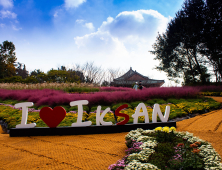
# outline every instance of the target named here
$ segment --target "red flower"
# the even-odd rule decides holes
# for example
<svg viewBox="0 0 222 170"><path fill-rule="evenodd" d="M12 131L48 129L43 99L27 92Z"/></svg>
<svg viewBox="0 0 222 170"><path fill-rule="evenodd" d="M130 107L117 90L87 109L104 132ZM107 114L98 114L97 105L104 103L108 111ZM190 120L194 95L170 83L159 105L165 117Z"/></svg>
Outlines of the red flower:
<svg viewBox="0 0 222 170"><path fill-rule="evenodd" d="M197 146L194 142L194 144L190 144L190 147L193 148L197 147L198 145Z"/></svg>
<svg viewBox="0 0 222 170"><path fill-rule="evenodd" d="M195 142L194 144L199 145L197 146L201 145L201 142Z"/></svg>
<svg viewBox="0 0 222 170"><path fill-rule="evenodd" d="M184 146L184 144L183 143L179 143L177 146L177 147Z"/></svg>
<svg viewBox="0 0 222 170"><path fill-rule="evenodd" d="M195 153L199 153L201 151L198 149L194 148L192 152Z"/></svg>

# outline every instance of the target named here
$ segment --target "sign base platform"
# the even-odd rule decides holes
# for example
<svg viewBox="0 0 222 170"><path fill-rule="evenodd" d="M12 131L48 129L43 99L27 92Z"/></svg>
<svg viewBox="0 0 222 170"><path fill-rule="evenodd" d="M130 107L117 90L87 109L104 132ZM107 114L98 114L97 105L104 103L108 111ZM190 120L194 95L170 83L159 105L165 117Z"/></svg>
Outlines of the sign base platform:
<svg viewBox="0 0 222 170"><path fill-rule="evenodd" d="M128 132L132 130L136 130L137 128L148 129L153 129L160 126L161 127L167 126L170 127L176 127L176 122L158 122L156 123L145 123L131 124L119 125L115 125L103 126L105 125L97 126L93 126L73 127L59 127L53 128L45 127L25 128L11 128L9 133L11 138L12 137L16 137L35 136L53 136L60 135L58 136L67 135L76 135L95 134L102 134L115 133Z"/></svg>

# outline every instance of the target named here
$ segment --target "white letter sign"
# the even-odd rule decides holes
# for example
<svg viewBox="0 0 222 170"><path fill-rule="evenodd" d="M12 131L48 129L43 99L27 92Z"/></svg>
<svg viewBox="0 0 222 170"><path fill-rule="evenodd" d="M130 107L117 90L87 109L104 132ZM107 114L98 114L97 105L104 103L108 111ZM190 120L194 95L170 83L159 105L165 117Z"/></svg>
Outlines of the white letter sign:
<svg viewBox="0 0 222 170"><path fill-rule="evenodd" d="M134 119L134 124L138 123L138 117L141 116L145 116L145 123L149 123L149 119L148 114L146 107L144 103L140 103L136 108L136 110L134 114L132 116ZM140 112L140 110L142 107L143 112Z"/></svg>
<svg viewBox="0 0 222 170"><path fill-rule="evenodd" d="M22 117L21 124L16 125L16 128L32 128L36 126L36 123L27 124L28 112L28 106L33 106L33 103L31 102L26 102L22 103L19 103L15 104L15 108L20 108L21 106L22 110Z"/></svg>
<svg viewBox="0 0 222 170"><path fill-rule="evenodd" d="M103 119L106 113L110 111L110 108L106 108L102 113L100 116L101 108L101 106L99 106L97 107L96 118L96 125L99 126L101 122L101 125L112 125L112 122L104 122Z"/></svg>
<svg viewBox="0 0 222 170"><path fill-rule="evenodd" d="M87 105L89 102L86 100L78 100L80 101L76 101L70 102L70 106L76 106L77 104L78 108L78 114L77 123L72 123L71 127L72 125L72 127L83 126L89 126L93 123L90 121L82 122L83 110L83 105Z"/></svg>
<svg viewBox="0 0 222 170"><path fill-rule="evenodd" d="M157 122L157 114L158 114L161 121L163 122L167 122L169 117L170 110L170 106L166 106L165 113L164 117L160 109L159 104L154 104L154 106L152 116L152 122L155 123Z"/></svg>

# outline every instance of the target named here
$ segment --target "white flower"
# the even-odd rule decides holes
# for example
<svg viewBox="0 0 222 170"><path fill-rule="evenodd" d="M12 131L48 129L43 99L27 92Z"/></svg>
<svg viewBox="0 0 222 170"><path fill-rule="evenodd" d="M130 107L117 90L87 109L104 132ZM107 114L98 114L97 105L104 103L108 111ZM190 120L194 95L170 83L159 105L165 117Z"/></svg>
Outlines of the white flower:
<svg viewBox="0 0 222 170"><path fill-rule="evenodd" d="M128 170L134 169L138 170L140 169L143 170L157 170L159 169L155 166L151 164L147 163L141 163L140 161L144 162L147 161L150 155L156 151L154 149L156 145L157 147L158 142L156 141L154 137L149 136L149 134L154 133L156 132L153 130L144 130L140 128L141 129L134 130L129 132L125 137L126 140L130 140L128 139L134 140L138 142L143 142L143 143L140 147L142 150L138 153L134 153L130 154L127 158L128 165L123 169ZM193 136L193 134L188 132L180 132L174 131L175 135L182 138L187 139L188 142L193 143L197 142L201 142L201 147L197 148L200 150L199 154L202 158L205 166L204 169L209 170L222 170L222 166L221 159L220 155L215 151L211 144L206 141L203 140Z"/></svg>

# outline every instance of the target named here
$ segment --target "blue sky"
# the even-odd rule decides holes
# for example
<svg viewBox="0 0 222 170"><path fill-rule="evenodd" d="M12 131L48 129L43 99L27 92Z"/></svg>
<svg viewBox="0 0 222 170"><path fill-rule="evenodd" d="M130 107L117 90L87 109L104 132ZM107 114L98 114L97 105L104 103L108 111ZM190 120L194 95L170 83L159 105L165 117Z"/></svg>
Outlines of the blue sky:
<svg viewBox="0 0 222 170"><path fill-rule="evenodd" d="M45 72L49 71L52 68L56 69L64 64L67 68L72 68L77 64L82 65L87 62L94 62L95 65L101 66L104 70L110 68L115 69L119 68L124 71L128 71L130 67L135 70L144 75L154 79L162 79L166 81L165 85L171 85L165 74L154 69L155 65L158 65L158 61L153 60L154 56L147 51L152 50L152 44L156 41L157 32L165 32L168 22L174 17L176 12L181 8L184 0L0 0L0 43L6 40L11 41L15 44L17 61L25 64L29 72L35 69L40 69Z"/></svg>

